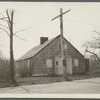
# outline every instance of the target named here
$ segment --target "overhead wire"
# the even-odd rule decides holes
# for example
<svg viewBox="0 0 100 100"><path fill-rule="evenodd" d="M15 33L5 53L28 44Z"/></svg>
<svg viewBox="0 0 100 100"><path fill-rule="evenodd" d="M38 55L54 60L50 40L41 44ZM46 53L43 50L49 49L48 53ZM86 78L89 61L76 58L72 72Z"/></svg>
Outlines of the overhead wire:
<svg viewBox="0 0 100 100"><path fill-rule="evenodd" d="M16 10L18 11L27 13L36 14L42 15L45 16L50 16L50 14L40 13L42 12L36 12L23 10Z"/></svg>
<svg viewBox="0 0 100 100"><path fill-rule="evenodd" d="M67 18L64 20L75 22L83 24L91 25L92 26L96 26L100 27L99 25L88 23L82 21L71 19Z"/></svg>
<svg viewBox="0 0 100 100"><path fill-rule="evenodd" d="M23 12L32 14L36 14L44 16L52 17L54 15L48 14L47 14L39 12L28 11L24 10L18 10L16 11ZM83 24L93 26L95 27L96 26L100 27L99 25L97 25L85 22L73 19L68 18L64 18L64 20L70 21Z"/></svg>

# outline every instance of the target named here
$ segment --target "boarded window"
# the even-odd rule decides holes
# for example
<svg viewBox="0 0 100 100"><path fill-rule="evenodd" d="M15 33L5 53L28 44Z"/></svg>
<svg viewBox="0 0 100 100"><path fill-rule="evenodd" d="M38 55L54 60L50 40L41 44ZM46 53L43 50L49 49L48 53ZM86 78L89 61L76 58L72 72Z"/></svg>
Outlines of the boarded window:
<svg viewBox="0 0 100 100"><path fill-rule="evenodd" d="M65 44L64 47L64 49L67 49L67 44Z"/></svg>
<svg viewBox="0 0 100 100"><path fill-rule="evenodd" d="M47 68L52 68L52 59L46 59L46 64Z"/></svg>
<svg viewBox="0 0 100 100"><path fill-rule="evenodd" d="M76 68L77 67L79 66L78 59L73 59L73 64Z"/></svg>

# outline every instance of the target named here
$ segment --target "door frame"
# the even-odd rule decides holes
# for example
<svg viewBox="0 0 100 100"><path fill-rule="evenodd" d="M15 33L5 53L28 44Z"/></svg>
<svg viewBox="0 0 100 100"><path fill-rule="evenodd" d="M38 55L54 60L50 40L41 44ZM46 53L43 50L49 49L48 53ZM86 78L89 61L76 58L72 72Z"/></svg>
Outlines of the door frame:
<svg viewBox="0 0 100 100"><path fill-rule="evenodd" d="M73 73L73 66L72 57L66 57L66 60L67 64L66 63L67 67L66 70L68 75L72 75ZM69 60L70 58L71 62L70 64L72 65L68 65L69 64L68 60L69 62L68 58Z"/></svg>
<svg viewBox="0 0 100 100"><path fill-rule="evenodd" d="M64 72L63 67L63 61L61 57L57 56L56 56L54 61L55 65L55 74L58 75L63 75ZM57 67L56 61L58 61L58 65ZM59 64L60 62L60 66ZM62 68L61 69L61 67L62 67ZM58 70L58 68L59 68L59 69Z"/></svg>

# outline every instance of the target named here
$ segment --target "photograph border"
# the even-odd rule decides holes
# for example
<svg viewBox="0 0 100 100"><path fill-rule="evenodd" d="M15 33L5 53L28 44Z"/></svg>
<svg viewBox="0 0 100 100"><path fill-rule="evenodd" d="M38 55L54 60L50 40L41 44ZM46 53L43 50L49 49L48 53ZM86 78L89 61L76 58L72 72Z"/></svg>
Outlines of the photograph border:
<svg viewBox="0 0 100 100"><path fill-rule="evenodd" d="M21 99L26 100L74 100L72 99L77 100L84 100L82 99L89 100L93 100L100 99L100 94L58 94L60 95L56 94L19 94L21 95L17 94L8 94L10 95L6 94L0 94L0 100L23 100ZM89 3L87 2L91 3L89 2L95 2L93 3L98 2L99 4L100 0L0 0L0 2L82 2L80 3L85 2Z"/></svg>

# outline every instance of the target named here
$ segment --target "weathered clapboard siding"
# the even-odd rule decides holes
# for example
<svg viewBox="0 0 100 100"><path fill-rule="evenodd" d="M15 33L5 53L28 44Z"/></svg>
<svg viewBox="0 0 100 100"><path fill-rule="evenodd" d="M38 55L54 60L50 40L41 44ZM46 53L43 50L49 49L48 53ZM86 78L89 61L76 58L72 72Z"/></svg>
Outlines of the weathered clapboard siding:
<svg viewBox="0 0 100 100"><path fill-rule="evenodd" d="M55 56L59 56L57 55L61 56L61 51L60 40L60 36L58 36L55 38L37 53L35 55L28 58L22 59L17 61L18 64L19 62L18 67L19 71L17 72L21 74L21 75L25 74L27 76L35 75L40 74L38 75L42 74L46 74L51 75L55 74ZM67 55L71 57L72 59L77 58L79 63L79 67L73 67L73 73L84 73L85 71L85 61L83 55L70 43L64 38L64 42L63 40L64 44L68 45L67 46L67 49L65 49L65 56L67 56ZM52 61L52 67L50 68L49 69L46 65L46 61L47 59L51 59ZM28 66L27 62L28 63L29 60L29 66Z"/></svg>
<svg viewBox="0 0 100 100"><path fill-rule="evenodd" d="M58 38L56 38L56 39L42 50L41 49L41 53L40 51L36 56L32 58L33 64L32 69L33 67L33 75L36 74L50 74L50 75L55 73L54 63L54 59L55 55L57 55L61 52L60 49L59 45L60 47L59 43L60 39ZM52 59L53 63L53 67L51 68L47 68L46 63L46 59Z"/></svg>
<svg viewBox="0 0 100 100"><path fill-rule="evenodd" d="M84 73L85 71L85 60L82 54L70 43L65 39L64 40L64 44L67 44L67 51L66 49L65 54L71 56L73 58L71 59L77 58L79 62L79 67L73 67L73 73Z"/></svg>

